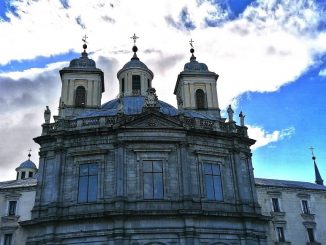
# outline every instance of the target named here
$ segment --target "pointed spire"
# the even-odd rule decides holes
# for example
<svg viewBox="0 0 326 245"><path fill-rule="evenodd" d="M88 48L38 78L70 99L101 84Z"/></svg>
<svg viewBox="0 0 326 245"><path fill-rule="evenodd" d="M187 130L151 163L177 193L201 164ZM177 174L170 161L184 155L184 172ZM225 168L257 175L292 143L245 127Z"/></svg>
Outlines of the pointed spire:
<svg viewBox="0 0 326 245"><path fill-rule="evenodd" d="M311 150L312 154L312 159L314 163L315 177L315 183L321 185L323 185L323 179L322 179L318 168L316 162L316 158L313 151L315 149L312 147L308 148Z"/></svg>
<svg viewBox="0 0 326 245"><path fill-rule="evenodd" d="M133 58L132 56L131 60L139 60L139 58L138 58L136 53L138 50L137 46L136 45L136 41L139 37L138 38L134 32L134 35L131 37L129 38L133 39L134 45L132 49L132 50L134 53Z"/></svg>
<svg viewBox="0 0 326 245"><path fill-rule="evenodd" d="M194 50L195 52L193 45L194 41L191 39L189 42L189 43L191 47L190 51L192 55L191 54L190 61L195 61L196 59L196 57L194 55Z"/></svg>

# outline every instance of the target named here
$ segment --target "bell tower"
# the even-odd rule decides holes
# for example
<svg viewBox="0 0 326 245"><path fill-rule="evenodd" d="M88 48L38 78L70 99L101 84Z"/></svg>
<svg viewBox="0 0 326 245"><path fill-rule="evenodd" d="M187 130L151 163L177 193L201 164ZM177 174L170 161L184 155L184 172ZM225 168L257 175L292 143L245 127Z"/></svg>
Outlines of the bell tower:
<svg viewBox="0 0 326 245"><path fill-rule="evenodd" d="M94 60L88 58L88 54L86 51L87 47L86 40L87 36L85 35L82 40L84 41L83 48L84 50L81 54L81 58L74 59L70 62L69 67L66 67L60 70L60 74L62 83L61 95L59 107L59 117L73 117L86 110L88 110L100 108L101 104L101 98L104 91L104 75L101 69L96 68L96 64Z"/></svg>
<svg viewBox="0 0 326 245"><path fill-rule="evenodd" d="M216 84L218 77L218 75L214 72L209 71L207 65L203 63L199 63L194 55L194 51L193 42L195 41L190 40L191 49L190 50L191 53L190 62L186 63L182 72L178 76L174 92L177 98L178 110L186 110L199 111L204 114L210 115L216 118L220 118L220 111L218 103Z"/></svg>

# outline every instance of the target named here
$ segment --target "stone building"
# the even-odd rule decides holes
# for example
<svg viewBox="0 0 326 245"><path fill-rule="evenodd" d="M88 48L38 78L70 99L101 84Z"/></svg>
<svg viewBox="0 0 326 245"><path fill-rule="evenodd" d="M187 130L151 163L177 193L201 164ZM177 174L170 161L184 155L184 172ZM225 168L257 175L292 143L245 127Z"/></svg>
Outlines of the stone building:
<svg viewBox="0 0 326 245"><path fill-rule="evenodd" d="M16 168L17 176L16 180L0 182L0 213L1 217L0 224L0 245L23 244L26 239L26 234L18 222L29 220L31 219L31 210L34 205L36 186L36 180L35 175L37 171L36 165L28 159L22 163Z"/></svg>
<svg viewBox="0 0 326 245"><path fill-rule="evenodd" d="M17 181L0 182L0 245L68 245L72 244L119 245L237 245L266 245L278 244L309 245L326 244L326 191L313 156L316 174L316 184L293 181L274 180L254 178L250 146L256 142L248 137L243 113L239 113L240 125L236 124L231 106L227 110L228 118L221 118L216 87L218 75L208 70L206 65L197 61L192 47L190 60L177 77L174 91L178 108L159 100L152 83L155 74L137 57L137 46L133 47L133 57L118 71L119 97L101 105L101 97L104 90L104 74L88 56L85 43L81 57L71 61L69 66L60 71L62 86L59 111L51 124L51 109L45 109L41 136L34 139L40 146L40 157L37 184L34 176L37 170L29 159L17 168Z"/></svg>
<svg viewBox="0 0 326 245"><path fill-rule="evenodd" d="M28 233L27 244L131 244L135 245L154 244L266 244L266 230L268 218L261 214L261 208L258 204L252 166L250 147L255 141L247 137L247 128L243 125L236 125L231 107L228 113L228 120L221 118L216 87L218 76L215 72L209 71L206 65L197 61L192 47L190 62L186 63L183 70L178 76L174 92L178 102L178 109L158 99L156 92L152 85L154 74L137 56L137 46L133 47L134 56L118 71L119 97L101 105L101 95L104 90L103 73L88 56L85 46L81 57L71 61L69 67L63 68L60 72L62 87L59 112L54 123L50 123L50 111L46 109L42 135L34 139L40 146L39 172L35 203L31 220L21 223Z"/></svg>

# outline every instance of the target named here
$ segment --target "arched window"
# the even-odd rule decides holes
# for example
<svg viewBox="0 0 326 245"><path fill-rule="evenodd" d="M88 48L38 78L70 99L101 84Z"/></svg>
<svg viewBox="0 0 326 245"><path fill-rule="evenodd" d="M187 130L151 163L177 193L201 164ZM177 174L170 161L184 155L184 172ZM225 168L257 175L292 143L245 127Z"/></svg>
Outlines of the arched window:
<svg viewBox="0 0 326 245"><path fill-rule="evenodd" d="M195 95L196 99L196 103L197 109L206 109L205 100L205 94L203 90L201 89L197 89Z"/></svg>
<svg viewBox="0 0 326 245"><path fill-rule="evenodd" d="M84 87L82 86L78 86L76 90L75 99L75 106L78 107L84 107L86 104L86 91Z"/></svg>

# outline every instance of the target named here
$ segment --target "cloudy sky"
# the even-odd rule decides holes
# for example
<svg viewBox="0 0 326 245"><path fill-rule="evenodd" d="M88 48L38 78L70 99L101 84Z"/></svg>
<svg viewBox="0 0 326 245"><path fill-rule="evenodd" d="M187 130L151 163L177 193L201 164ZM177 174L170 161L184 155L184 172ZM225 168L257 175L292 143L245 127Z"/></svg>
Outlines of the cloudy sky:
<svg viewBox="0 0 326 245"><path fill-rule="evenodd" d="M253 148L253 160L256 177L314 181L314 174L309 147L313 145L322 176L326 177L326 111L325 107L326 75L326 1L297 0L119 0L0 0L0 181L16 178L14 168L27 159L28 149L32 149L32 160L38 164L38 145L33 142L33 137L40 135L45 106L49 105L53 115L57 113L61 83L58 71L74 58L79 57L82 50L81 37L87 33L89 55L105 73L106 92L101 103L116 97L118 89L116 73L131 57L132 35L137 34L138 57L154 72L153 84L160 99L176 106L176 100L173 91L177 76L190 57L188 40L193 39L197 60L206 63L210 70L220 74L217 86L220 106L224 115L227 105L232 104L238 114L241 110L245 113L250 136L258 141Z"/></svg>

